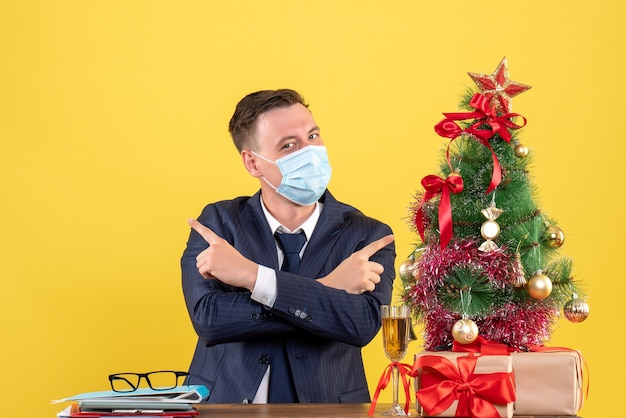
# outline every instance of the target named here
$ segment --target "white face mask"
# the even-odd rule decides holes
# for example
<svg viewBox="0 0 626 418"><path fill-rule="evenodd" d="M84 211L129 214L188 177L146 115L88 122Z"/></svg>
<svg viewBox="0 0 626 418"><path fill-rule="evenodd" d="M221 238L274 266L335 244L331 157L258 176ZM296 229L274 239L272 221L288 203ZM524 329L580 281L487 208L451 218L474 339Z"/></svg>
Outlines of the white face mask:
<svg viewBox="0 0 626 418"><path fill-rule="evenodd" d="M277 165L282 175L282 181L278 187L273 186L265 177L262 177L264 181L281 195L293 202L305 206L310 205L318 201L325 191L331 176L331 169L328 158L326 147L322 146L309 145L275 161L270 160L252 151L253 154L265 160Z"/></svg>

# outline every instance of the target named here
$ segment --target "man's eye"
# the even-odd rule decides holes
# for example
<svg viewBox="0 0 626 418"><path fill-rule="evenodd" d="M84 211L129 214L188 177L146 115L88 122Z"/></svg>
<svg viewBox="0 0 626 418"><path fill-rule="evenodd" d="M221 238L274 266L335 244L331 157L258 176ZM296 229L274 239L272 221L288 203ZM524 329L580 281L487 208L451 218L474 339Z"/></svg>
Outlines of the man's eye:
<svg viewBox="0 0 626 418"><path fill-rule="evenodd" d="M309 135L309 139L315 139L319 138L319 134L317 133L313 133Z"/></svg>

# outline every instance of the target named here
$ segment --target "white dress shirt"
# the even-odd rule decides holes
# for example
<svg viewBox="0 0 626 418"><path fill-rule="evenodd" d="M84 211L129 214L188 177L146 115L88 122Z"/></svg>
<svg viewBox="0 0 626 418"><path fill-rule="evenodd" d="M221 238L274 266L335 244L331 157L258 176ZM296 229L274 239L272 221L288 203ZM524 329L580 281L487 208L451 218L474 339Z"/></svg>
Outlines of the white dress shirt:
<svg viewBox="0 0 626 418"><path fill-rule="evenodd" d="M272 307L275 303L277 292L276 277L276 273L274 269L259 264L256 282L251 295L251 299L268 307ZM269 213L261 197L261 205L265 216L269 224L272 234L277 232L282 233L294 233L302 231L304 233L307 240L300 252L300 258L307 247L309 240L318 221L323 205L317 201L313 212L305 222L293 231L285 227ZM252 403L267 403L269 388L269 380L270 366L267 370L261 382L258 390ZM278 257L278 266L282 265L284 254L276 242Z"/></svg>

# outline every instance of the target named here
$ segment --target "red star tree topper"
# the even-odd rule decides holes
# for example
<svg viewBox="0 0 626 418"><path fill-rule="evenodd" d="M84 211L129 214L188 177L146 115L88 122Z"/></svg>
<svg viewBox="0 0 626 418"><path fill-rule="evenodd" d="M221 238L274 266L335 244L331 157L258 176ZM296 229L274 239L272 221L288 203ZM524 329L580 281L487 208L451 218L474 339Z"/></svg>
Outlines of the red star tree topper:
<svg viewBox="0 0 626 418"><path fill-rule="evenodd" d="M472 79L490 103L490 107L495 107L499 113L508 113L512 111L512 107L511 98L525 91L529 90L531 86L513 81L509 78L507 60L505 56L499 64L494 72L489 75L468 72L468 74Z"/></svg>

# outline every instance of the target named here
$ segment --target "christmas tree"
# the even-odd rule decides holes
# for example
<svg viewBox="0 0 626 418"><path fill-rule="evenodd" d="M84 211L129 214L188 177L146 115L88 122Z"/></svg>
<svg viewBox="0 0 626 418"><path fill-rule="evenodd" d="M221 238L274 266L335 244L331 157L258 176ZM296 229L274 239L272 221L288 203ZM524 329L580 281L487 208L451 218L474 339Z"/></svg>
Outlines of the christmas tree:
<svg viewBox="0 0 626 418"><path fill-rule="evenodd" d="M571 322L580 322L587 317L589 310L579 283L572 276L572 260L559 254L565 236L557 224L538 204L537 194L531 180L529 169L533 153L519 140L521 129L527 122L523 116L512 112L512 98L531 87L509 79L506 57L492 74L468 73L476 85L464 94L460 105L462 112L444 114L445 118L435 126L436 133L448 139L440 167L440 175L428 175L421 180L423 190L417 193L410 209L411 226L421 239L406 261L401 264L399 273L404 285L403 300L412 307L415 318L424 325L424 348L428 350L449 349L454 341L461 344L471 344L478 336L524 351L544 344L549 338L561 311Z"/></svg>

